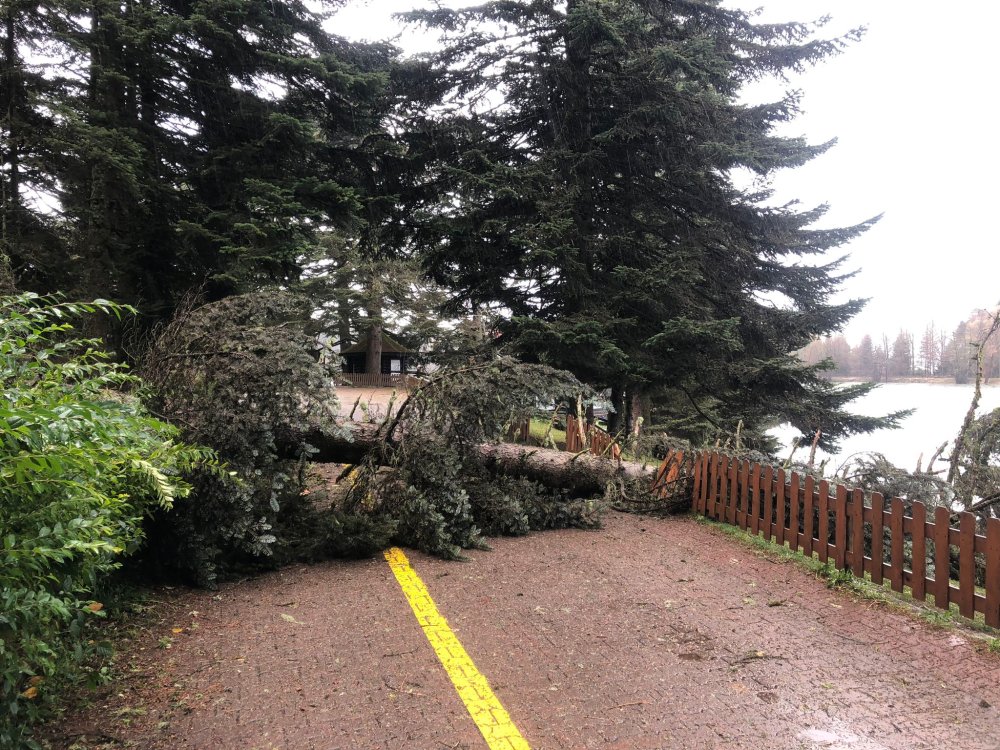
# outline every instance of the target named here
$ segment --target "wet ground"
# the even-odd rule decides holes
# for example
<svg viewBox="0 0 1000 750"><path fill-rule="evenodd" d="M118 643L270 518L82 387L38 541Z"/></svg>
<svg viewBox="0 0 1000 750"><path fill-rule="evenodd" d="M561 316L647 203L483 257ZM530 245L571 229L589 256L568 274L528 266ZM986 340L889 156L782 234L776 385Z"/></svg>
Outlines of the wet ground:
<svg viewBox="0 0 1000 750"><path fill-rule="evenodd" d="M1000 656L954 630L936 628L885 605L833 590L794 564L776 561L691 518L654 519L612 513L601 532L563 531L495 541L494 552L473 552L468 563L446 562L407 551L414 569L530 747L536 750L725 748L1000 749ZM164 590L152 628L138 634L118 665L129 677L57 728L54 746L287 750L382 749L451 750L490 748L445 673L384 559L291 568L209 592Z"/></svg>

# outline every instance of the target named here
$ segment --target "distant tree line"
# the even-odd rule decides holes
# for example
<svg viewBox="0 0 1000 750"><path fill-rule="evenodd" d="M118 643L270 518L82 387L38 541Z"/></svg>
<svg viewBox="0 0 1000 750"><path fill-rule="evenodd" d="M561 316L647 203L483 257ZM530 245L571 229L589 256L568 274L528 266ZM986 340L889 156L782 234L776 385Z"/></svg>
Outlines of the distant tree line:
<svg viewBox="0 0 1000 750"><path fill-rule="evenodd" d="M817 23L766 24L717 2L551 0L410 12L407 20L442 38L437 53L409 60L388 43L355 43L330 32L325 8L291 0L128 2L48 0L41 3L6 3L0 13L0 284L9 289L111 299L140 309L137 331L92 330L119 351L173 316L193 292L209 302L273 286L311 294L318 326L340 345L369 337L368 354L377 362L381 328L408 325L416 336L442 338L441 317L480 321L469 327L523 359L569 370L597 390L608 390L614 405L612 430L635 434L653 425L699 442L739 430L743 440L768 449L767 427L785 421L826 441L880 424L858 421L841 407L866 389L838 391L794 353L816 337L831 335L862 308L863 300L834 301L844 277L821 257L867 231L877 216L847 227L815 229L825 207L771 206L770 176L823 154L830 145L776 135L775 128L798 115L800 94L791 90L774 102L748 105L739 96L746 83L818 64L859 40L861 30L823 39ZM754 188L741 188L730 176L743 169L757 175ZM765 301L776 294L787 302L778 308Z"/></svg>
<svg viewBox="0 0 1000 750"><path fill-rule="evenodd" d="M952 379L957 383L969 383L975 378L977 345L984 340L992 319L992 314L985 310L978 310L959 323L951 333L928 324L921 335L915 336L910 330L901 330L892 338L884 333L877 338L867 334L853 348L843 334L817 339L800 351L800 357L805 363L813 365L828 359L835 365L829 372L833 376L863 378L878 382L910 377L938 377ZM1000 339L994 337L987 341L983 351L984 378L987 382L992 378L1000 378Z"/></svg>

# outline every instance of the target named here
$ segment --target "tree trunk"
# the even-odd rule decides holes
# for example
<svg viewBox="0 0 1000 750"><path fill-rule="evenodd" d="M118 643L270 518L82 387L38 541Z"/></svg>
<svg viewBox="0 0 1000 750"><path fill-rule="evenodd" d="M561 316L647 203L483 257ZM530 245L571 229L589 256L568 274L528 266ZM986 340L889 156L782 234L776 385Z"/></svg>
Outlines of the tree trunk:
<svg viewBox="0 0 1000 750"><path fill-rule="evenodd" d="M608 412L607 431L612 435L617 435L623 425L622 419L623 411L623 404L622 391L619 386L612 386L610 390L610 398L612 410Z"/></svg>
<svg viewBox="0 0 1000 750"><path fill-rule="evenodd" d="M480 458L488 469L497 472L524 475L547 486L566 489L583 494L593 494L603 492L608 482L637 480L652 483L657 466L631 462L618 462L586 453L577 455L563 451L506 443L480 445L478 449ZM316 431L301 437L318 450L309 459L320 463L356 463L377 445L379 425L367 423L348 423L351 433L351 440Z"/></svg>
<svg viewBox="0 0 1000 750"><path fill-rule="evenodd" d="M367 336L367 348L365 372L373 374L381 374L382 343L382 325L373 322L368 331Z"/></svg>
<svg viewBox="0 0 1000 750"><path fill-rule="evenodd" d="M0 174L0 293L11 293L14 289L11 259L14 243L15 227L19 220L20 200L19 130L18 125L19 111L19 95L21 91L21 61L17 54L14 10L8 6L4 20L5 37L3 45L5 68L0 76L7 99L7 111L0 113L0 117L7 120L7 152L0 146L0 165L7 164L7 176Z"/></svg>
<svg viewBox="0 0 1000 750"><path fill-rule="evenodd" d="M344 298L337 299L337 327L339 343L341 351L350 347L353 343L351 331L350 310L348 301L345 294Z"/></svg>
<svg viewBox="0 0 1000 750"><path fill-rule="evenodd" d="M382 305L382 286L375 270L373 270L370 279L366 309L370 325L367 335L367 350L365 371L370 374L381 374L383 312Z"/></svg>

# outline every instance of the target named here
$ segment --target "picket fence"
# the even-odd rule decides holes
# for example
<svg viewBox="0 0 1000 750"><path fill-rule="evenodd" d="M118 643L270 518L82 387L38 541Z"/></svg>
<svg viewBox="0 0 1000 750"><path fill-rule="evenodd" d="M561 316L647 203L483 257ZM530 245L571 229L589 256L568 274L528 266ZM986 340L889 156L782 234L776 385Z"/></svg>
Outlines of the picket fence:
<svg viewBox="0 0 1000 750"><path fill-rule="evenodd" d="M887 580L897 593L909 586L913 597L921 601L932 595L935 606L945 610L954 602L965 618L982 612L987 625L1000 628L1000 519L986 520L984 534L977 533L977 518L968 512L954 513L943 507L933 508L933 520L928 520L928 508L921 502L904 503L900 498L885 499L880 493L867 493L806 475L727 456L717 452L701 452L693 467L693 510L704 516L745 529L822 561L859 576L868 573L875 584Z"/></svg>

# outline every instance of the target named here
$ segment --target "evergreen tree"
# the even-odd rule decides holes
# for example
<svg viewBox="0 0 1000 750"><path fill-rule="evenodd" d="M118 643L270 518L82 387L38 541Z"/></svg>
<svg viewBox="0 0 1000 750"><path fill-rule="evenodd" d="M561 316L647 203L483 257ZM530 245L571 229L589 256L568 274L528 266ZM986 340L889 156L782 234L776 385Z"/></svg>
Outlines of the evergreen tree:
<svg viewBox="0 0 1000 750"><path fill-rule="evenodd" d="M409 17L448 32L448 47L435 58L426 91L441 97L456 139L466 141L457 158L442 166L455 186L426 239L426 263L438 280L454 288L457 302L500 304L511 313L502 338L525 356L567 368L597 387L610 388L617 412L652 417L655 422L697 438L744 423L747 433L765 445L763 430L789 418L811 436L820 427L828 449L838 436L872 426L851 421L817 366L805 366L791 354L815 338L836 330L861 308L862 302L830 303L843 278L839 262L819 262L820 254L849 242L873 222L841 229L811 230L825 208L767 207L767 188L739 189L731 178L735 170L748 169L764 180L778 170L801 165L829 147L774 135L773 128L798 112L798 95L754 107L738 102L740 87L757 78L800 68L830 56L854 38L815 40L810 24L763 25L714 1L616 0L543 0L531 3L492 3L468 9L415 12Z"/></svg>
<svg viewBox="0 0 1000 750"><path fill-rule="evenodd" d="M57 176L54 167L67 140L64 120L58 117L74 87L74 69L68 64L47 68L24 58L28 50L36 56L41 52L57 59L70 57L72 36L80 31L79 22L60 0L45 2L20 2L13 0L3 4L0 10L0 287L11 288L17 279L27 285L47 274L65 250L63 225L58 214L45 206L45 199L57 192Z"/></svg>
<svg viewBox="0 0 1000 750"><path fill-rule="evenodd" d="M874 381L878 379L875 361L875 347L871 336L866 334L861 341L854 353L854 374L861 377L870 379Z"/></svg>
<svg viewBox="0 0 1000 750"><path fill-rule="evenodd" d="M913 373L913 338L911 333L901 330L893 343L889 363L889 377L907 377Z"/></svg>
<svg viewBox="0 0 1000 750"><path fill-rule="evenodd" d="M168 315L180 295L203 284L214 298L271 282L286 283L298 277L301 264L313 254L317 230L330 227L349 228L359 224L358 175L366 138L380 131L389 70L396 51L388 45L351 44L322 30L323 17L297 0L223 2L219 0L89 0L83 4L52 0L45 5L12 2L3 8L3 81L0 162L4 251L21 286L47 290L57 288L134 303L154 319ZM27 67L19 55L26 46L45 51L45 64ZM43 206L26 203L27 194L41 195Z"/></svg>
<svg viewBox="0 0 1000 750"><path fill-rule="evenodd" d="M933 322L926 327L920 343L920 355L922 372L927 375L933 375L937 374L940 362L941 350L939 347L939 338Z"/></svg>

